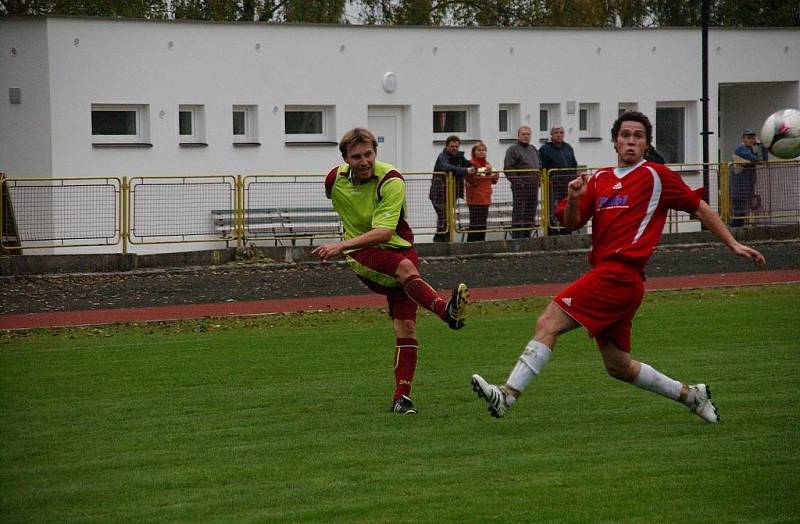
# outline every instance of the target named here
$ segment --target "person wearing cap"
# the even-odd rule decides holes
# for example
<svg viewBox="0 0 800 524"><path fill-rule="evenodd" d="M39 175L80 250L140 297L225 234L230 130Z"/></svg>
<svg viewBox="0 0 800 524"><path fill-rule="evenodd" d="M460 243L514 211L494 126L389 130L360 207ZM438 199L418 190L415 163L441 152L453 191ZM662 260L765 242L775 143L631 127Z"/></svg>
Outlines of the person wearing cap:
<svg viewBox="0 0 800 524"><path fill-rule="evenodd" d="M731 216L730 227L740 227L744 225L745 219L751 212L757 176L756 164L761 161L766 161L768 158L767 151L758 140L755 132L751 129L745 129L742 136L742 143L734 150L732 168L730 174Z"/></svg>

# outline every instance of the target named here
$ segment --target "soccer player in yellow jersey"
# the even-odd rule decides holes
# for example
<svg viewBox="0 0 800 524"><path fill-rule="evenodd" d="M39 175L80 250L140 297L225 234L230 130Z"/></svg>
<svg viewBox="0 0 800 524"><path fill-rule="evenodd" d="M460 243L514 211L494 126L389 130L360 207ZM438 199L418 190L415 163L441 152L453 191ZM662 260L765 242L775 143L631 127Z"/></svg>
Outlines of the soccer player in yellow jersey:
<svg viewBox="0 0 800 524"><path fill-rule="evenodd" d="M332 168L326 177L325 190L343 224L344 236L342 241L317 247L312 251L324 261L343 253L351 269L365 285L374 292L387 296L389 315L392 320L396 337L395 372L396 387L390 410L403 414L413 414L417 411L409 397L416 367L418 346L416 328L416 318L418 305L434 313L453 329L461 329L464 324L464 312L468 297L467 285L460 283L455 287L449 300L444 299L419 275L417 254L413 244L413 232L407 222L405 180L394 166L376 160L377 142L373 134L365 128L355 128L345 134L338 145L345 163Z"/></svg>

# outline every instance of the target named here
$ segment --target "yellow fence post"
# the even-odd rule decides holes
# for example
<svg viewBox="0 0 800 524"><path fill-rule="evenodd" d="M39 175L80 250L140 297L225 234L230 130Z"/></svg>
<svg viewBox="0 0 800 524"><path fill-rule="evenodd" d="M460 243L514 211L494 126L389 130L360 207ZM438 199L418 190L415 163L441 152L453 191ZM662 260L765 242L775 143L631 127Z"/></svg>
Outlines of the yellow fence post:
<svg viewBox="0 0 800 524"><path fill-rule="evenodd" d="M719 163L719 187L718 189L719 207L720 205L719 214L722 220L726 225L730 222L730 172L727 163Z"/></svg>
<svg viewBox="0 0 800 524"><path fill-rule="evenodd" d="M547 236L550 228L550 188L550 182L549 180L550 170L546 169L541 169L540 174L541 178L542 196L541 208L542 212L541 222L542 228L542 236Z"/></svg>
<svg viewBox="0 0 800 524"><path fill-rule="evenodd" d="M242 248L244 247L244 237L245 227L244 218L245 214L244 205L244 183L242 175L237 175L236 178L235 204L234 219L237 243L237 247Z"/></svg>
<svg viewBox="0 0 800 524"><path fill-rule="evenodd" d="M129 207L130 189L128 177L122 177L122 183L120 197L121 216L120 219L120 235L122 239L122 250L123 254L127 254L128 250L129 228Z"/></svg>
<svg viewBox="0 0 800 524"><path fill-rule="evenodd" d="M445 201L446 225L449 242L455 242L456 238L455 210L456 202L455 194L456 192L456 185L455 178L451 171L446 174Z"/></svg>

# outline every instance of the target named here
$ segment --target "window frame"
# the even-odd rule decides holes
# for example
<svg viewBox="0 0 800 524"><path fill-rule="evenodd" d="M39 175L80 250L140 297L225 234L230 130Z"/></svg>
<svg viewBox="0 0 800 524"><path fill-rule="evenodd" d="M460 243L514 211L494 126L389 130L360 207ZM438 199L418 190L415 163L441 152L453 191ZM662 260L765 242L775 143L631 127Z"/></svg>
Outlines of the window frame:
<svg viewBox="0 0 800 524"><path fill-rule="evenodd" d="M690 103L679 101L660 101L656 103L656 113L653 125L653 144L662 156L666 154L665 158L668 163L684 164L689 162L691 148L695 146L692 142L692 136L690 133L690 121L692 110ZM671 156L669 151L665 151L663 141L660 145L658 139L659 134L658 117L658 111L661 109L681 109L683 113L682 125L683 129L683 135L681 139L683 145L682 160L671 160L666 156ZM661 131L663 135L663 129Z"/></svg>
<svg viewBox="0 0 800 524"><path fill-rule="evenodd" d="M520 120L519 116L520 114L520 104L515 104L506 103L504 104L500 104L498 108L498 137L501 139L516 139L516 135ZM507 129L504 131L500 129L500 112L505 111L507 115L507 122L506 120Z"/></svg>
<svg viewBox="0 0 800 524"><path fill-rule="evenodd" d="M579 139L595 139L600 138L600 104L595 102L581 102L578 106L578 133ZM586 128L581 130L581 113L585 111L586 113Z"/></svg>
<svg viewBox="0 0 800 524"><path fill-rule="evenodd" d="M204 143L205 139L204 110L204 106L196 104L180 104L178 107L178 135L179 143L184 144L199 144ZM180 115L185 112L190 113L192 132L191 134L182 134L180 127Z"/></svg>
<svg viewBox="0 0 800 524"><path fill-rule="evenodd" d="M541 103L539 106L538 120L536 126L536 134L538 137L540 142L544 141L545 142L550 139L550 129L555 126L562 126L560 103ZM543 112L545 112L547 116L547 120L546 129L541 129L541 120Z"/></svg>
<svg viewBox="0 0 800 524"><path fill-rule="evenodd" d="M434 105L430 114L432 126L431 130L434 141L446 141L447 137L454 135L458 135L462 142L466 140L475 140L478 135L479 126L478 109L478 105ZM466 129L462 131L435 132L433 126L433 119L437 112L465 112L465 121Z"/></svg>
<svg viewBox="0 0 800 524"><path fill-rule="evenodd" d="M290 143L297 143L308 142L310 143L335 141L336 137L335 128L335 106L331 105L301 105L293 104L284 106L283 131L285 142ZM321 119L322 129L320 133L288 133L286 127L286 113L321 113Z"/></svg>
<svg viewBox="0 0 800 524"><path fill-rule="evenodd" d="M99 145L110 144L108 145L121 144L149 144L150 133L149 110L149 105L145 104L124 104L92 103L90 107L89 122L89 126L90 136L93 144ZM136 133L134 134L117 135L95 134L92 115L96 112L134 112Z"/></svg>
<svg viewBox="0 0 800 524"><path fill-rule="evenodd" d="M234 134L233 123L231 119L231 134L234 144L258 144L258 120L257 105L236 104L232 106L231 116L233 120L234 113L239 112L244 112L244 134L240 135Z"/></svg>

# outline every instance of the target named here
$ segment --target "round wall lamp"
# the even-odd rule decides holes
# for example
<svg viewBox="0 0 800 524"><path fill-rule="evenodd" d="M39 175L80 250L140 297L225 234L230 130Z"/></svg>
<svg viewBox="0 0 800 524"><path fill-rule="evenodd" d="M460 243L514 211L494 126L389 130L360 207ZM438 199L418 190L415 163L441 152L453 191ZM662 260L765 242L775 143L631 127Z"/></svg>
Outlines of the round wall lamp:
<svg viewBox="0 0 800 524"><path fill-rule="evenodd" d="M382 86L385 92L390 93L394 92L397 87L397 76L392 72L387 72L383 75L382 82Z"/></svg>

